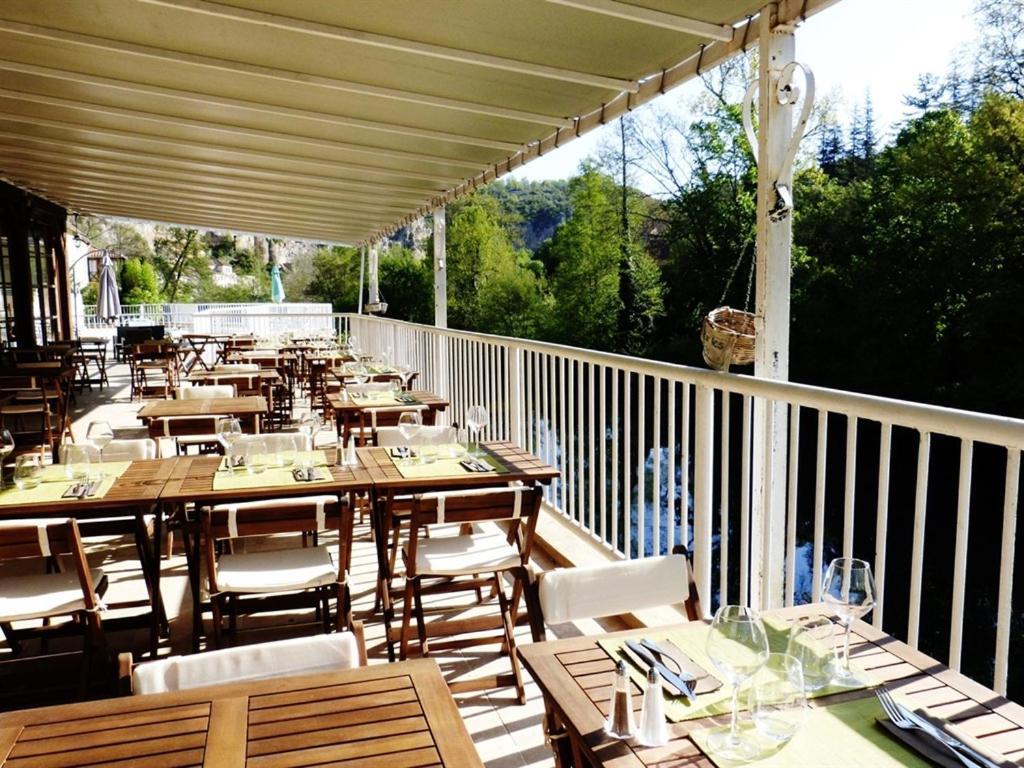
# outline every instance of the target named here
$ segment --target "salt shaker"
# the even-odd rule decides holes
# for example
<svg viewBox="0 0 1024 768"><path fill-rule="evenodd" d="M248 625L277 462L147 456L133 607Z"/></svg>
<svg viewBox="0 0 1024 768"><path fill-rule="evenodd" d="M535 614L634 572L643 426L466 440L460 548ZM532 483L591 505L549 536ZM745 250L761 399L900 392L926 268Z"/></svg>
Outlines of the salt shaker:
<svg viewBox="0 0 1024 768"><path fill-rule="evenodd" d="M359 466L359 461L356 452L355 437L351 435L345 455L344 465L350 467Z"/></svg>
<svg viewBox="0 0 1024 768"><path fill-rule="evenodd" d="M649 668L648 672L641 713L637 740L641 745L653 747L665 745L668 741L668 730L665 717L662 687L659 673L653 668Z"/></svg>
<svg viewBox="0 0 1024 768"><path fill-rule="evenodd" d="M611 693L609 714L605 727L606 733L613 737L623 739L631 738L635 734L636 729L631 702L631 684L624 660L619 660Z"/></svg>

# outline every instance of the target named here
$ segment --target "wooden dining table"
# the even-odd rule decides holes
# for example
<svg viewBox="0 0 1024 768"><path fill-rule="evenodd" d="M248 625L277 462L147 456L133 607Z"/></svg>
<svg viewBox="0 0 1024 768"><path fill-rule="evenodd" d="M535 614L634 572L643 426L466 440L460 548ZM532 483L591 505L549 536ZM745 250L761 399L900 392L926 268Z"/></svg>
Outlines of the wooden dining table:
<svg viewBox="0 0 1024 768"><path fill-rule="evenodd" d="M105 765L216 768L279 768L330 764L360 766L482 768L482 764L434 659L417 660L306 675L220 685L170 693L141 695L10 712L0 715L0 767Z"/></svg>
<svg viewBox="0 0 1024 768"><path fill-rule="evenodd" d="M355 399L343 391L329 393L325 396L328 410L332 412L339 432L347 442L353 428L359 425L362 411L369 408L396 407L407 405L410 409L422 404L435 413L446 410L449 405L448 400L436 394L422 390L414 390L403 393L413 397L418 402L407 404L395 402L390 403L367 400Z"/></svg>
<svg viewBox="0 0 1024 768"><path fill-rule="evenodd" d="M153 460L133 461L123 473L114 479L112 487L102 497L68 498L42 502L9 504L3 502L5 495L14 491L0 492L0 519L47 518L74 518L80 521L117 516L137 516L153 513L154 538L159 541L162 523L158 502L166 481L171 475L174 465L174 459ZM150 630L150 654L156 655L163 615L163 606L160 589L159 547L154 545L152 560L141 563L149 592L150 615L145 618ZM108 621L114 624L135 624L134 620Z"/></svg>
<svg viewBox="0 0 1024 768"><path fill-rule="evenodd" d="M314 494L330 494L342 497L358 491L368 491L372 482L369 471L362 467L337 466L335 449L324 450L328 466L319 468L330 474L327 481L304 484L294 483L283 485L256 485L252 487L228 489L215 489L215 481L222 462L222 456L182 456L172 460L174 464L159 496L167 517L178 521L187 536L186 554L193 608L193 650L198 650L203 631L200 585L202 580L200 572L200 544L196 520L187 516L187 505L194 504L196 508L221 503L262 500Z"/></svg>
<svg viewBox="0 0 1024 768"><path fill-rule="evenodd" d="M591 765L621 768L671 767L708 768L715 765L689 736L694 729L723 724L724 717L695 719L669 724L670 742L664 747L643 747L634 742L609 738L603 730L609 704L609 694L616 662L600 643L616 638L654 636L667 628L648 628L520 645L517 652L542 692L546 702L566 728L569 737ZM868 674L873 684L883 684L913 707L927 707L929 713L948 721L961 736L973 740L994 755L1003 755L1008 763L1024 760L1024 708L861 620L854 625L851 652L853 662ZM876 698L871 688L862 688L808 700L812 707L827 706L854 699ZM812 615L830 615L824 605L803 605L770 612L765 615L789 620ZM633 683L633 705L640 709L641 690ZM884 717L879 705L878 717Z"/></svg>
<svg viewBox="0 0 1024 768"><path fill-rule="evenodd" d="M252 395L232 398L222 398L153 400L144 404L136 414L139 419L148 424L154 419L166 417L197 416L234 416L251 426L251 431L259 432L261 415L267 413L268 407L266 399L262 396Z"/></svg>

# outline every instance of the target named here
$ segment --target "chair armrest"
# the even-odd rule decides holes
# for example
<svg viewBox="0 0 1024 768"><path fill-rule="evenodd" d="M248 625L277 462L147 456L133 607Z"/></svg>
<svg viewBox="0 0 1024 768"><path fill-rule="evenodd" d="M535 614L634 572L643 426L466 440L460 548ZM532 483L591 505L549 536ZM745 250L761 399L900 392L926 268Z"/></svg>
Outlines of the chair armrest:
<svg viewBox="0 0 1024 768"><path fill-rule="evenodd" d="M366 666L368 663L367 652L365 640L365 632L363 622L358 620L354 620L350 622L350 629L357 643L359 664L361 666Z"/></svg>
<svg viewBox="0 0 1024 768"><path fill-rule="evenodd" d="M118 653L118 663L116 687L117 695L122 696L132 694L132 678L133 658L131 652Z"/></svg>

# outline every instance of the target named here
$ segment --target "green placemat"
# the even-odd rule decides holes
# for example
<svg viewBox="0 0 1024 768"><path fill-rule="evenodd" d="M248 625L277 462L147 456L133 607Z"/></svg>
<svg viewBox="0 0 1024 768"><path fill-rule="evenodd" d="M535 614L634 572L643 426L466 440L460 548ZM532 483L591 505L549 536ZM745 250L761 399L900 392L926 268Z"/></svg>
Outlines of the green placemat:
<svg viewBox="0 0 1024 768"><path fill-rule="evenodd" d="M272 467L259 474L252 474L241 468L232 473L225 471L218 471L213 477L213 490L243 490L282 486L311 487L331 481L332 477L330 471L325 467L315 468L317 479L310 481L297 481L292 474L293 467Z"/></svg>
<svg viewBox="0 0 1024 768"><path fill-rule="evenodd" d="M750 720L742 724L744 736L750 738L763 747L763 755L752 763L739 763L717 756L707 748L707 735L713 729L697 729L689 735L702 751L720 768L753 764L761 768L791 768L795 766L814 766L818 768L927 768L931 764L876 725L877 720L884 717L884 713L875 696L867 696L855 700L809 709L804 721L790 742L782 746L759 734Z"/></svg>
<svg viewBox="0 0 1024 768"><path fill-rule="evenodd" d="M324 450L315 450L313 451L300 451L296 452L295 466L305 462L311 466L329 466ZM218 472L227 472L227 457L223 457L218 468ZM242 472L245 468L237 468ZM286 467L289 471L293 467Z"/></svg>
<svg viewBox="0 0 1024 768"><path fill-rule="evenodd" d="M52 465L44 468L41 482L36 488L20 490L14 486L0 493L0 506L9 506L62 501L74 501L78 499L65 499L63 494L77 482L66 478L64 465ZM102 499L110 490L118 479L131 465L132 461L95 463L90 465L90 475L103 474L103 480L95 492L89 499Z"/></svg>
<svg viewBox="0 0 1024 768"><path fill-rule="evenodd" d="M388 455L404 478L415 479L471 475L487 476L505 474L510 470L492 456L473 457L477 461L493 468L494 472L482 473L470 472L459 463L469 457L464 454L464 447L457 444L441 444L431 446L417 446L415 450L431 452L438 458L431 463L418 464L418 459L414 459L412 463L393 457L388 448Z"/></svg>
<svg viewBox="0 0 1024 768"><path fill-rule="evenodd" d="M714 677L721 679L715 672L715 668L705 650L709 626L701 622L692 625L671 630L653 628L630 639L650 638L656 642L667 641L677 647L693 661ZM732 688L727 682L718 690L699 694L696 702L692 704L684 697L665 696L665 712L669 720L674 722L724 714L731 712ZM646 670L639 670L620 649L627 638L610 638L597 641L601 648L614 658L625 658L631 678L642 690L645 684ZM789 622L773 617L764 620L769 642L771 652L785 652L788 644ZM809 697L815 698L863 688L868 686L839 686L829 685L817 691L809 693ZM740 708L746 709L746 693L742 691L740 697ZM858 670L863 678L864 673Z"/></svg>

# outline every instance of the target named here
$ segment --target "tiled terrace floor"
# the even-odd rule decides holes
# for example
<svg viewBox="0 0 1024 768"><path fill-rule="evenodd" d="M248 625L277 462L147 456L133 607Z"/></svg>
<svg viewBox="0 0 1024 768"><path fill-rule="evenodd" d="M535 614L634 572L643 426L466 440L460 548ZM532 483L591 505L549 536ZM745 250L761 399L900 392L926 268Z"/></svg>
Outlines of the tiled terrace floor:
<svg viewBox="0 0 1024 768"><path fill-rule="evenodd" d="M527 686L528 702L518 706L512 688L456 696L461 713L480 754L489 768L520 766L549 766L554 763L542 738L540 722L543 706L539 689L531 681ZM145 436L135 414L141 403L129 399L127 366L112 366L109 387L78 395L73 424L74 435L83 440L89 421L105 420L111 423L118 437ZM372 613L375 554L366 522L356 526L352 574L356 615L365 621L370 663L387 663L382 624ZM170 638L162 642L160 654L185 653L190 650L191 614L185 560L178 548L170 559L163 561L163 594L172 629ZM90 560L104 567L111 580L107 601L145 596L131 541L89 542ZM508 659L497 656L497 645L435 656L447 677L507 669ZM251 642L317 630L292 626L304 618L295 614L240 621L243 632L240 642ZM130 650L140 657L146 646L146 633L114 632L107 636L114 652ZM521 642L530 642L527 627L520 627ZM481 609L468 601L461 609L468 612ZM29 647L28 654L36 653L39 648ZM243 630L254 628L247 638Z"/></svg>

